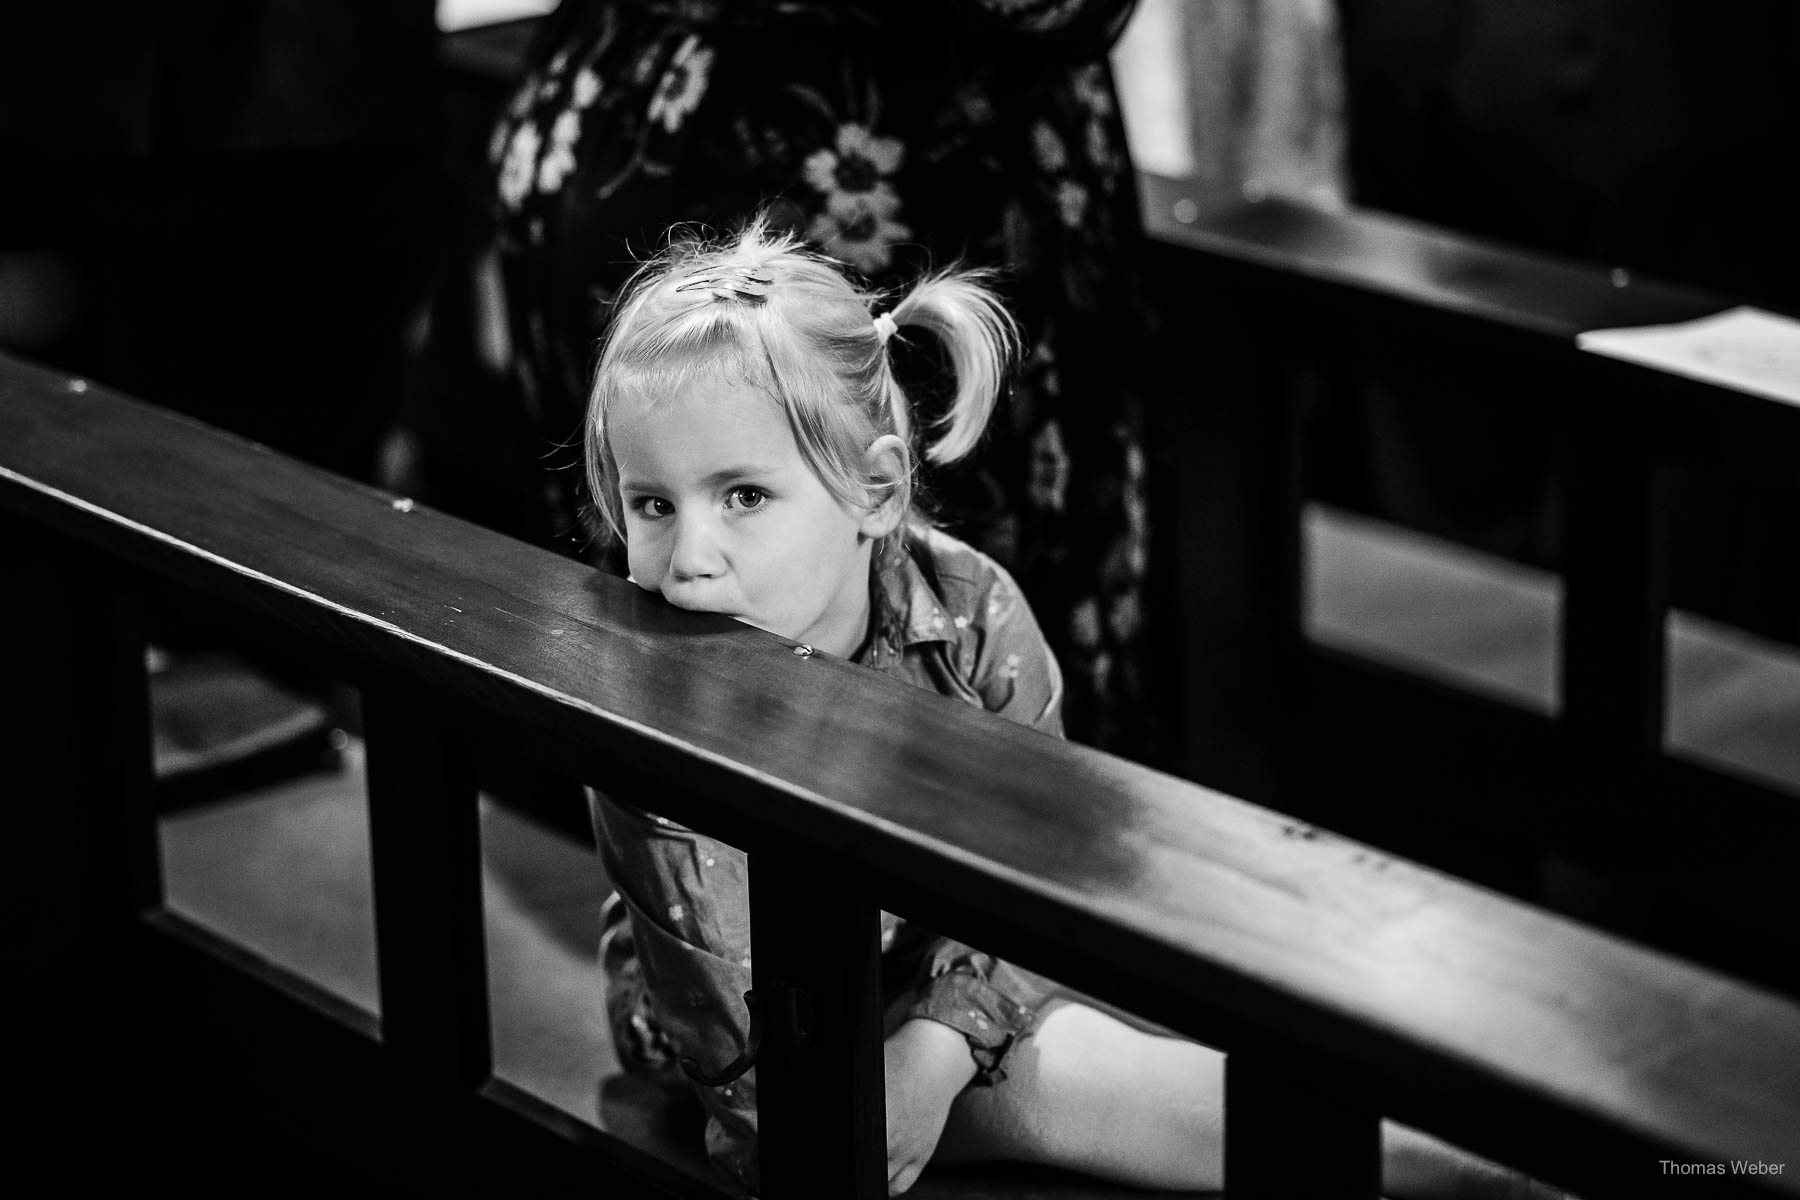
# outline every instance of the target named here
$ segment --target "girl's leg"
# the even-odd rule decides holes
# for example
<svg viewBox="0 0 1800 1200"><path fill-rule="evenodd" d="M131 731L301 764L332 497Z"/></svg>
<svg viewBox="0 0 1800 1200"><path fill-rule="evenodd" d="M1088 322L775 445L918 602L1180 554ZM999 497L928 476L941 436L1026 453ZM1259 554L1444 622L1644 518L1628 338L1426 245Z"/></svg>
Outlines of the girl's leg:
<svg viewBox="0 0 1800 1200"><path fill-rule="evenodd" d="M995 1086L966 1088L954 1105L933 1161L1007 1160L1045 1163L1139 1186L1192 1190L1217 1189L1222 1176L1223 1054L1198 1044L1149 1034L1084 1005L1068 1004L1050 1009L1036 1032L1007 1054L1005 1079Z"/></svg>
<svg viewBox="0 0 1800 1200"><path fill-rule="evenodd" d="M1043 1163L1141 1187L1204 1191L1223 1187L1224 1054L1197 1043L1148 1033L1082 1004L1069 1003L1049 1009L1036 1032L1008 1053L1005 1079L995 1086L966 1088L955 1100L933 1162L1005 1160ZM1567 1200L1566 1194L1405 1126L1383 1122L1384 1194L1400 1200Z"/></svg>
<svg viewBox="0 0 1800 1200"><path fill-rule="evenodd" d="M1398 1200L1571 1200L1567 1193L1412 1128L1385 1120L1382 1125L1383 1155L1383 1192Z"/></svg>

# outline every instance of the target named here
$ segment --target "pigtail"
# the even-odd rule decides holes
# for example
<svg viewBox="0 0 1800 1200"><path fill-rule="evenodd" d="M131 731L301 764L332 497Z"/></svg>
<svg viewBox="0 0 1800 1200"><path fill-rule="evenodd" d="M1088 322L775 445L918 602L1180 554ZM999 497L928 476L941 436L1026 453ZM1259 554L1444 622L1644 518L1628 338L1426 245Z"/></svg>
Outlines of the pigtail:
<svg viewBox="0 0 1800 1200"><path fill-rule="evenodd" d="M1001 303L991 286L992 272L953 268L928 276L912 287L891 312L895 326L923 328L937 337L949 359L956 383L954 397L945 414L934 423L935 435L924 451L930 461L941 464L957 461L973 451L994 412L1000 391L1018 354L1020 338L1017 324Z"/></svg>

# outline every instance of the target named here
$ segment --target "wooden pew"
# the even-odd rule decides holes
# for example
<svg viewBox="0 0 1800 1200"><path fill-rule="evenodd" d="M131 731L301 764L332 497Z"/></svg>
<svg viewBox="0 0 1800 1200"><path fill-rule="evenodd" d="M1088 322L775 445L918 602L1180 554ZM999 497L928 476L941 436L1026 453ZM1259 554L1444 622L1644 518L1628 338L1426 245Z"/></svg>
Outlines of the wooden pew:
<svg viewBox="0 0 1800 1200"><path fill-rule="evenodd" d="M1708 1177L1728 1193L1800 1195L1800 1006L1771 994L1529 908L1274 812L970 710L728 621L676 612L618 580L56 373L0 358L0 515L12 570L6 625L15 692L33 700L5 729L30 825L14 856L35 905L24 978L40 981L39 1041L105 1022L102 1048L161 1046L183 1077L121 1078L126 1120L179 1096L215 1096L214 1117L252 1096L289 1095L315 1155L346 1145L388 1167L467 1181L488 1175L528 1190L606 1184L608 1195L695 1195L695 1186L653 1159L492 1077L470 746L498 745L536 765L604 785L744 847L752 854L758 992L811 997L817 1030L775 1021L759 1061L768 1195L881 1196L884 1186L875 957L879 908L901 912L1229 1051L1227 1178L1234 1196L1374 1197L1379 1117L1411 1123L1592 1197L1693 1193L1694 1179L1664 1175L1661 1160L1784 1163L1782 1175ZM381 1015L360 1012L165 908L151 810L142 644L132 620L140 596L172 593L361 685L365 699ZM61 1076L81 1045L64 1041L27 1063L26 1089L74 1103ZM107 1140L105 1115L50 1107L38 1135Z"/></svg>
<svg viewBox="0 0 1800 1200"><path fill-rule="evenodd" d="M1328 212L1281 200L1210 199L1175 181L1143 177L1164 326L1181 334L1159 402L1180 475L1174 490L1190 775L1530 896L1544 854L1567 854L1643 900L1653 914L1633 930L1790 990L1800 990L1800 956L1771 947L1767 913L1790 902L1784 854L1800 835L1800 806L1786 790L1666 753L1669 474L1679 468L1800 496L1800 408L1581 351L1575 336L1589 329L1681 322L1732 307L1732 298L1492 243L1367 210ZM1557 461L1562 585L1555 712L1539 713L1305 638L1301 512L1335 447L1315 433L1330 406L1350 403L1372 364L1397 363L1440 388L1445 404L1480 404L1494 423L1537 430ZM1379 764L1414 766L1379 797L1347 797L1342 778ZM1468 397L1468 378L1499 375L1518 384L1497 403Z"/></svg>

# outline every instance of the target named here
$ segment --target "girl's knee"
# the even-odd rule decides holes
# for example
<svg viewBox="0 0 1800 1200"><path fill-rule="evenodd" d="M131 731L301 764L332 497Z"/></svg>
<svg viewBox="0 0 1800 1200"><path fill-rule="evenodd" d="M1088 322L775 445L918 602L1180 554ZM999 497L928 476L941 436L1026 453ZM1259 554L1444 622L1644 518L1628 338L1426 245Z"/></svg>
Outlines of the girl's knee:
<svg viewBox="0 0 1800 1200"><path fill-rule="evenodd" d="M1221 1156L1222 1055L1196 1043L1154 1036L1080 1004L1066 1004L1046 1013L1037 1030L1008 1054L1005 1079L989 1087L970 1088L959 1099L939 1157L1024 1160L1061 1166L1148 1186L1216 1187Z"/></svg>

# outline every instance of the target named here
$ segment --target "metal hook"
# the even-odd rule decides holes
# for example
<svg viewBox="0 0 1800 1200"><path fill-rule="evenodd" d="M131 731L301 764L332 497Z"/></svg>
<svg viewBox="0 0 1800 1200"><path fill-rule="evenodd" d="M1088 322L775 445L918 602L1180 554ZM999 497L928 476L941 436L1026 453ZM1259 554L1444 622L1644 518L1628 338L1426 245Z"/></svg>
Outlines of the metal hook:
<svg viewBox="0 0 1800 1200"><path fill-rule="evenodd" d="M692 1080L706 1087L716 1088L734 1082L750 1070L758 1054L762 1037L763 1015L754 990L743 993L750 1020L745 1052L714 1075L706 1073L694 1058L686 1055L679 1060L680 1069Z"/></svg>

